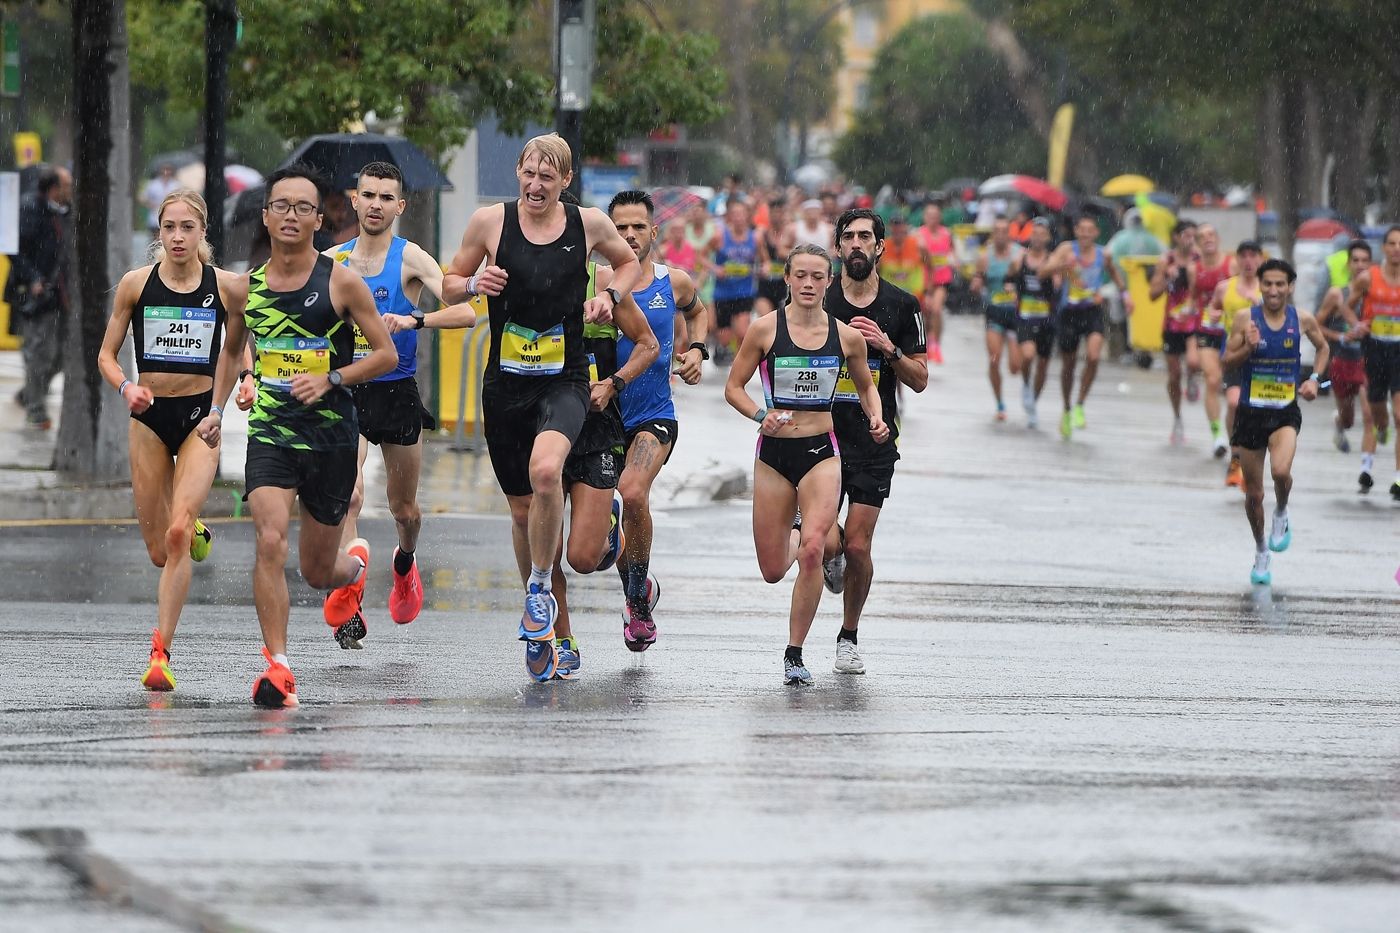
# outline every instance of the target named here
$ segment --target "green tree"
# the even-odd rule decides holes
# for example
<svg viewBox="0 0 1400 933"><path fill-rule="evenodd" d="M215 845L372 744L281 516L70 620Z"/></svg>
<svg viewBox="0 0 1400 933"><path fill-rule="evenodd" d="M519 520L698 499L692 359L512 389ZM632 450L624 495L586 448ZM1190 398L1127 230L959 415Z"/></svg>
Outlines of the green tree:
<svg viewBox="0 0 1400 933"><path fill-rule="evenodd" d="M529 120L549 121L553 108L549 5L532 0L455 0L451 3L425 3L420 0L243 0L243 34L231 76L230 113L235 118L253 113L286 139L347 128L372 111L381 118L400 118L405 135L433 154L462 143L481 116L492 111L507 129L518 130ZM720 113L724 71L715 65L716 46L712 38L656 28L635 1L599 0L594 101L585 117L587 152L610 156L622 136L642 134L672 122L714 120ZM201 0L131 0L132 76L142 87L165 91L172 103L198 109L203 87L202 45L190 39L204 34Z"/></svg>
<svg viewBox="0 0 1400 933"><path fill-rule="evenodd" d="M835 162L849 175L871 188L887 183L906 188L928 186L955 175L985 176L1000 172L1043 173L1044 147L1013 95L1003 61L988 47L980 23L964 15L926 17L911 23L881 49L871 72L869 103L835 147Z"/></svg>

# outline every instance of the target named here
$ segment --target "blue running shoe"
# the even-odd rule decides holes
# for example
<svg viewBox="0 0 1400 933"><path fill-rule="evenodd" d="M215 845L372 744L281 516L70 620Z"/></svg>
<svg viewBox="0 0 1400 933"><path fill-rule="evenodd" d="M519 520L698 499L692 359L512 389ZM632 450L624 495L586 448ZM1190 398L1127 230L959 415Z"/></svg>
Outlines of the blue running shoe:
<svg viewBox="0 0 1400 933"><path fill-rule="evenodd" d="M557 668L555 676L560 679L571 680L579 676L581 665L581 652L576 641L573 637L555 639L555 645L557 660Z"/></svg>
<svg viewBox="0 0 1400 933"><path fill-rule="evenodd" d="M521 619L518 637L522 640L549 642L554 638L554 624L558 614L557 602L551 593L532 583L528 586L524 612Z"/></svg>
<svg viewBox="0 0 1400 933"><path fill-rule="evenodd" d="M784 685L813 685L813 680L810 673L804 664L798 663L791 658L784 656Z"/></svg>
<svg viewBox="0 0 1400 933"><path fill-rule="evenodd" d="M1262 585L1267 586L1271 584L1270 555L1268 551L1261 551L1256 553L1256 559L1250 575L1251 583L1255 585Z"/></svg>
<svg viewBox="0 0 1400 933"><path fill-rule="evenodd" d="M1276 513L1273 517L1271 530L1268 542L1268 546L1271 551L1278 552L1286 551L1291 542L1291 528L1288 516Z"/></svg>
<svg viewBox="0 0 1400 933"><path fill-rule="evenodd" d="M614 490L610 518L610 527L607 538L607 548L604 555L597 568L599 572L613 567L625 548L625 538L623 530L623 500L620 492Z"/></svg>
<svg viewBox="0 0 1400 933"><path fill-rule="evenodd" d="M527 671L534 680L542 683L551 680L555 675L557 671L558 654L552 641L547 640L537 641L531 640L526 642L525 659Z"/></svg>

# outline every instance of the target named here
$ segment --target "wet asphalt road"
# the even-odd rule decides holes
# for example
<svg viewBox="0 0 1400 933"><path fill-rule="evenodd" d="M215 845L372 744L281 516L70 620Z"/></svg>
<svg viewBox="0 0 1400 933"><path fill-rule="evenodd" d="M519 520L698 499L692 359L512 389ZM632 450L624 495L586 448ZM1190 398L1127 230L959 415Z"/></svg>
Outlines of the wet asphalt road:
<svg viewBox="0 0 1400 933"><path fill-rule="evenodd" d="M133 526L35 526L0 530L6 669L0 700L0 929L523 929L550 922L585 929L799 929L1261 931L1395 930L1400 912L1400 720L1397 618L1400 507L1352 493L1356 463L1329 446L1330 401L1307 407L1294 501L1295 545L1276 559L1272 591L1247 586L1251 544L1237 493L1223 489L1194 409L1192 448L1171 449L1160 374L1106 367L1085 432L1066 445L1048 431L992 423L972 321L954 321L949 362L909 407L903 462L876 541L877 581L861 632L869 675L843 678L829 672L839 606L828 596L806 650L816 687L784 690L778 681L788 588L760 582L743 501L659 514L655 566L663 582L658 646L638 657L621 646L615 576L571 582L586 678L538 686L525 678L513 629L518 599L504 515L481 490L489 475L475 459L434 450L422 556L429 607L413 626L394 628L383 611L392 528L382 517L364 523L377 549L367 650L340 652L295 574L291 657L304 705L297 711L257 711L246 700L260 661L250 599L251 526L221 522L213 558L200 568L173 658L180 690L156 699L138 690L155 584ZM753 431L725 409L713 382L682 400L682 441L669 471L749 463ZM55 842L54 827L83 832L67 849Z"/></svg>

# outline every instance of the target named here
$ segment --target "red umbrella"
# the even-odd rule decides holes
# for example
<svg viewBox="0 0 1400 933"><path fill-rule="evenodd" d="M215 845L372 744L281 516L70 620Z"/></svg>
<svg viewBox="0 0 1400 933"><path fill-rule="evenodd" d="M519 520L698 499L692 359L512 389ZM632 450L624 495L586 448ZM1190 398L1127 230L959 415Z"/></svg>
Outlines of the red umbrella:
<svg viewBox="0 0 1400 933"><path fill-rule="evenodd" d="M1063 191L1043 180L1023 175L1000 175L989 179L982 183L978 190L979 195L985 197L1009 196L1026 198L1055 211L1062 210L1068 202L1068 197Z"/></svg>
<svg viewBox="0 0 1400 933"><path fill-rule="evenodd" d="M1295 239L1328 241L1339 235L1346 236L1354 236L1353 230L1344 223L1336 219L1319 217L1307 220L1297 227Z"/></svg>
<svg viewBox="0 0 1400 933"><path fill-rule="evenodd" d="M674 186L658 188L651 192L655 209L653 223L660 228L675 219L681 217L697 203L704 204L705 199L683 187Z"/></svg>

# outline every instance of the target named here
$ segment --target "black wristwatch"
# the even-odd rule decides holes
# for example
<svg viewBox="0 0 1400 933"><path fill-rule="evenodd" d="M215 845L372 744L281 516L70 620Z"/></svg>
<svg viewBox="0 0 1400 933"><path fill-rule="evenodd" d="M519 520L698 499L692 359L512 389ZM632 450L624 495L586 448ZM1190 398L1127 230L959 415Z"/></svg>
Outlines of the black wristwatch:
<svg viewBox="0 0 1400 933"><path fill-rule="evenodd" d="M241 383L243 379L254 374L253 369L244 369L239 372L236 382Z"/></svg>
<svg viewBox="0 0 1400 933"><path fill-rule="evenodd" d="M904 356L902 349L896 344L893 349L892 355L886 355L885 359L892 363L896 362Z"/></svg>
<svg viewBox="0 0 1400 933"><path fill-rule="evenodd" d="M419 330L425 327L426 318L424 312L418 308L414 308L411 313L414 323L414 330Z"/></svg>
<svg viewBox="0 0 1400 933"><path fill-rule="evenodd" d="M343 383L343 377L340 371L338 370L331 370L328 374L328 380L332 387L342 387Z"/></svg>
<svg viewBox="0 0 1400 933"><path fill-rule="evenodd" d="M620 394L626 387L626 382L618 374L612 374L609 378L614 388L616 394Z"/></svg>
<svg viewBox="0 0 1400 933"><path fill-rule="evenodd" d="M698 349L701 353L702 357L702 361L710 359L710 355L706 344L702 342L694 342L689 345L688 350Z"/></svg>
<svg viewBox="0 0 1400 933"><path fill-rule="evenodd" d="M615 289L611 287L608 287L603 290L612 298L614 308L619 305L621 301L621 294Z"/></svg>

